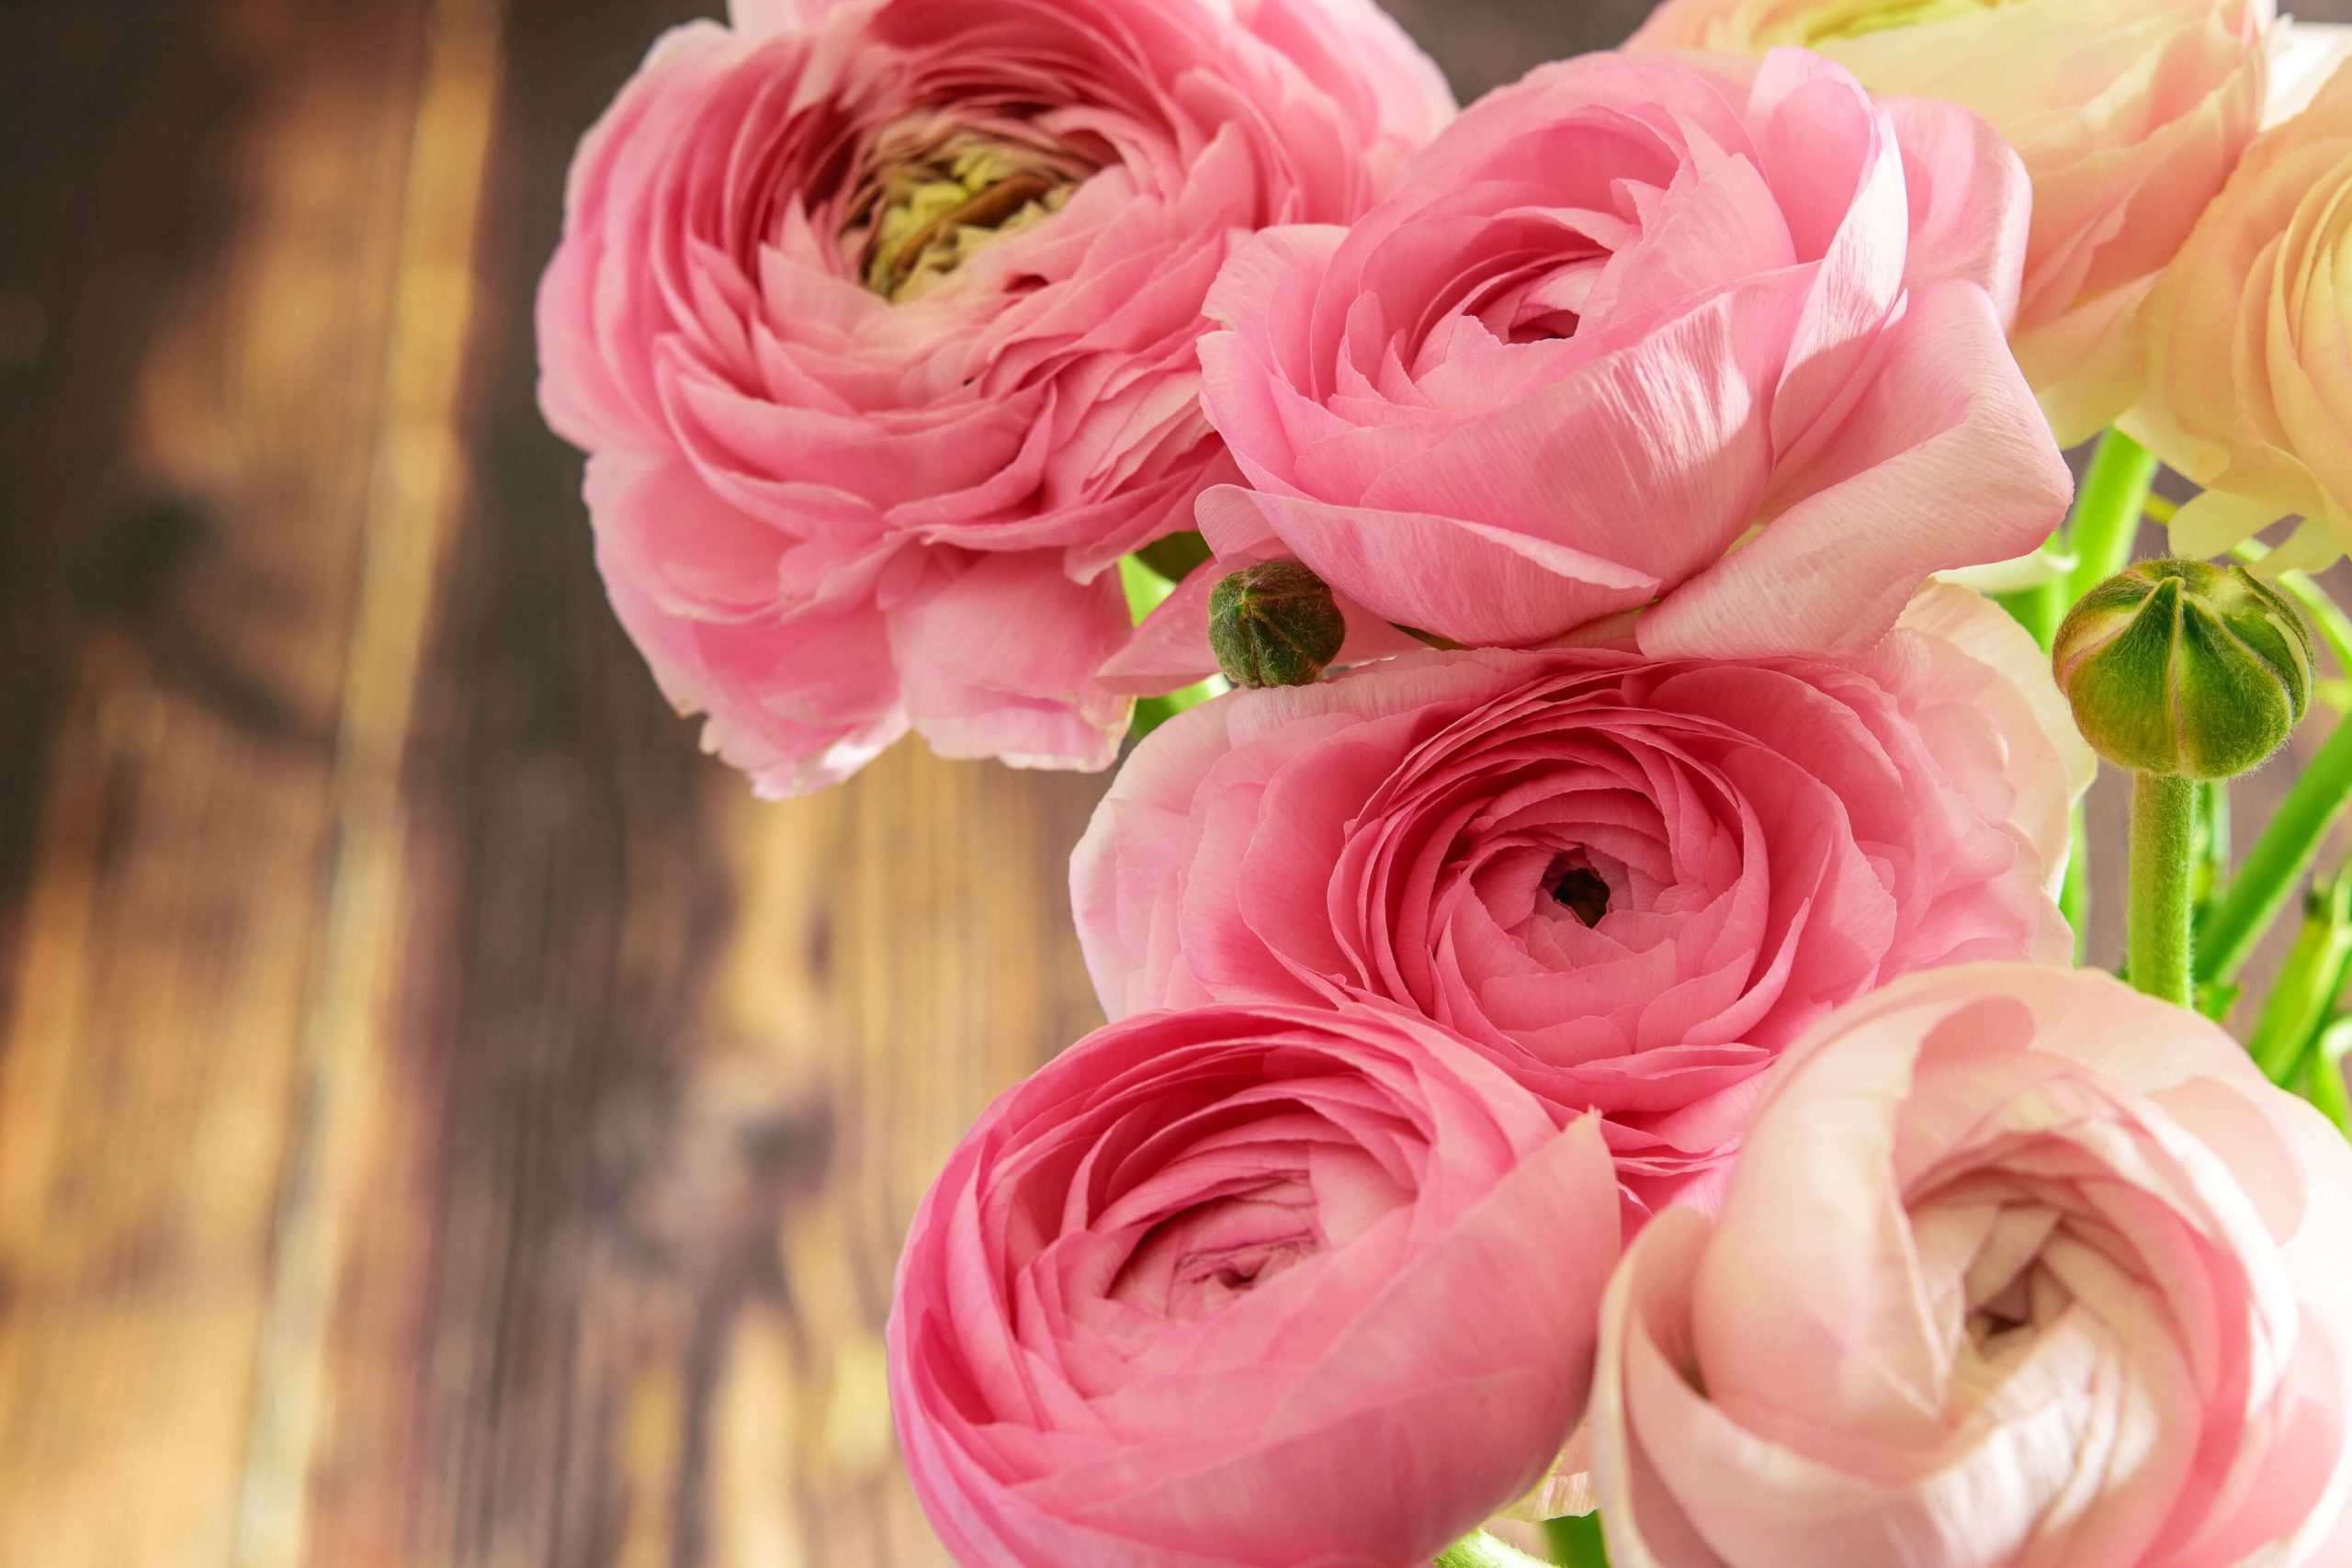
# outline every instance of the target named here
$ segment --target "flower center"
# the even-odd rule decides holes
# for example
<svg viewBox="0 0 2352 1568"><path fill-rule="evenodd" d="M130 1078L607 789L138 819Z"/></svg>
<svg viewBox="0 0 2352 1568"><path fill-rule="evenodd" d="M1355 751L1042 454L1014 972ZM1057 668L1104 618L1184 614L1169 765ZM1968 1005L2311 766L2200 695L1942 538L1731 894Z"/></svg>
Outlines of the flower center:
<svg viewBox="0 0 2352 1568"><path fill-rule="evenodd" d="M1164 1220L1141 1239L1110 1284L1109 1295L1125 1304L1175 1321L1193 1321L1216 1312L1323 1250L1311 1191L1301 1180L1284 1176L1249 1190L1215 1197Z"/></svg>
<svg viewBox="0 0 2352 1568"><path fill-rule="evenodd" d="M1809 47L1878 33L1934 24L2012 4L2018 0L1834 0L1808 14L1786 31L1794 36L1788 39Z"/></svg>
<svg viewBox="0 0 2352 1568"><path fill-rule="evenodd" d="M1080 174L1031 150L958 135L883 169L845 234L870 290L897 304L918 297L956 273L964 262L996 242L1035 226L1066 205Z"/></svg>
<svg viewBox="0 0 2352 1568"><path fill-rule="evenodd" d="M1577 862L1556 868L1550 889L1552 897L1577 916L1588 929L1596 927L1610 908L1611 892L1608 883L1588 865Z"/></svg>

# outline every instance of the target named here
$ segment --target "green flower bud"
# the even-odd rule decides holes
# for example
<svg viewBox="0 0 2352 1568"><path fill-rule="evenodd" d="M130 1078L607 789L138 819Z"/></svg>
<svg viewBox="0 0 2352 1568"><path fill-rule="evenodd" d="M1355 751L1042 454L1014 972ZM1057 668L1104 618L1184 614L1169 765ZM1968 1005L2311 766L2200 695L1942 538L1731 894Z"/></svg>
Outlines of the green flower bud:
<svg viewBox="0 0 2352 1568"><path fill-rule="evenodd" d="M2239 567L2222 568L2194 559L2142 562L2092 589L2066 617L2055 638L2053 667L2084 736L2104 758L2140 773L2205 780L2225 779L2255 769L2277 751L2307 711L2313 684L2314 645L2301 615L2285 597Z"/></svg>
<svg viewBox="0 0 2352 1568"><path fill-rule="evenodd" d="M1300 686L1315 682L1340 652L1345 637L1345 621L1329 588L1317 575L1297 561L1275 560L1245 569L1222 579L1212 591L1209 607L1211 644L1226 677L1238 687Z"/></svg>

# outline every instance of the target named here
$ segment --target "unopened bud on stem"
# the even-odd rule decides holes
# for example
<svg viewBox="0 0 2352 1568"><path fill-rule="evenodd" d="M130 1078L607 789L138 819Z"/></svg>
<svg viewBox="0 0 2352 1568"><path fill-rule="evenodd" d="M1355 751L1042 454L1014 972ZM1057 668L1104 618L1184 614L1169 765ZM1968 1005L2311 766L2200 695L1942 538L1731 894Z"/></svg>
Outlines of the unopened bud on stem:
<svg viewBox="0 0 2352 1568"><path fill-rule="evenodd" d="M1227 575L1212 591L1209 606L1211 643L1225 676L1238 687L1295 686L1314 682L1340 652L1345 638L1345 621L1329 588L1316 573L1295 561L1277 559Z"/></svg>
<svg viewBox="0 0 2352 1568"><path fill-rule="evenodd" d="M2054 641L2054 669L2084 736L2105 759L2141 774L2203 780L2225 779L2254 770L2278 750L2308 708L2313 682L2314 645L2300 614L2285 597L2241 568L2222 568L2194 559L2143 562L2093 588L2066 617Z"/></svg>

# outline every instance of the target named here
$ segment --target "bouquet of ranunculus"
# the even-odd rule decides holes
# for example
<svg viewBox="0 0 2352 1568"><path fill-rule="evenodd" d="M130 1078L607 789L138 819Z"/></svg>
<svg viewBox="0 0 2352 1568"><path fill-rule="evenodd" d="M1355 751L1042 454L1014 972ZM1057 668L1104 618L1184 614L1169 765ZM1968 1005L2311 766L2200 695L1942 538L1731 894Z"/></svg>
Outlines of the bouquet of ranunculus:
<svg viewBox="0 0 2352 1568"><path fill-rule="evenodd" d="M538 320L548 418L584 450L595 547L618 616L710 747L776 795L834 784L910 728L944 755L1101 770L1136 738L1073 861L1075 921L1110 1022L989 1109L912 1221L889 1325L890 1386L908 1472L943 1541L962 1563L1125 1568L1487 1568L1538 1560L1635 1568L2352 1568L2352 869L2322 859L2351 795L2352 628L2317 574L2352 543L2352 67L2334 33L2278 21L2267 0L1669 0L1623 51L1547 64L1458 113L1433 68L1369 0L736 0L731 19L668 35L582 147ZM2078 966L2090 884L2080 801L2100 759L2131 776L2124 982ZM2272 759L2315 708L2333 723L2242 856L2231 845L2230 781ZM2304 924L2267 987L2245 996L2249 954L2307 885ZM2174 558L2132 562L2145 518L2173 525ZM2078 490L2061 446L2098 436Z"/></svg>

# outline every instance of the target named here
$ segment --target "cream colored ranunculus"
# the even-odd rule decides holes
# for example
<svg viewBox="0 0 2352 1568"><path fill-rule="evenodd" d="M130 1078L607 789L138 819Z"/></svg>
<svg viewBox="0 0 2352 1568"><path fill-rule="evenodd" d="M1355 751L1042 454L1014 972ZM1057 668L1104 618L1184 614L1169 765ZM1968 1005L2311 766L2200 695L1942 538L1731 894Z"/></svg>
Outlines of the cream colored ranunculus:
<svg viewBox="0 0 2352 1568"><path fill-rule="evenodd" d="M2148 394L2126 418L2126 428L2207 491L2176 519L2175 544L2180 553L2205 557L2286 516L2306 519L2278 561L2305 566L2323 564L2352 546L2352 65L2338 69L2308 108L2260 136L2150 299L2142 319L2148 356Z"/></svg>
<svg viewBox="0 0 2352 1568"><path fill-rule="evenodd" d="M2071 443L2097 433L2137 396L2139 366L2132 327L2134 312L2224 182L2261 121L2267 72L2263 41L2274 19L2274 0L1668 0L1635 38L1633 46L1755 53L1783 45L1814 49L1846 65L1873 92L1953 100L1983 117L2019 151L2033 179L2035 210L2013 345L2061 438Z"/></svg>

